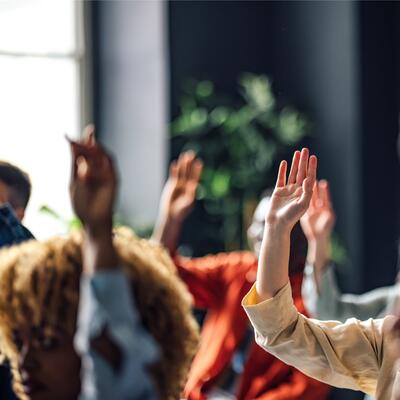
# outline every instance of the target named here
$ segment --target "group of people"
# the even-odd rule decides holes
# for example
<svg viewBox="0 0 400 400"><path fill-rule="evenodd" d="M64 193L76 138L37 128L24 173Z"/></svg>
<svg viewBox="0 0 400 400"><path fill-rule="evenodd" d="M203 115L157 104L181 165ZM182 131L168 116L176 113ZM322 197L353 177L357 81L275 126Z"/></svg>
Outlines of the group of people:
<svg viewBox="0 0 400 400"><path fill-rule="evenodd" d="M335 220L327 181L317 181L317 159L305 149L295 152L288 176L286 160L280 164L276 186L262 196L248 231L252 252L240 251L194 258L182 257L178 251L182 225L193 207L203 166L192 151L184 153L172 163L160 202L159 216L151 240L140 239L128 228L113 228L112 218L118 182L114 160L95 139L93 129L87 129L81 141L69 141L72 157L70 188L71 203L84 228L67 236L38 242L22 223L31 189L28 175L11 164L0 163L0 245L5 248L0 251L0 355L5 359L0 374L1 397L37 400L165 399L214 400L319 400L328 398L332 386L360 390L381 400L400 400L400 382L396 385L397 361L400 357L400 324L395 316L377 319L392 312L398 297L398 287L382 288L361 296L341 294L334 276L331 260L331 236ZM192 314L193 306L207 311L200 330Z"/></svg>

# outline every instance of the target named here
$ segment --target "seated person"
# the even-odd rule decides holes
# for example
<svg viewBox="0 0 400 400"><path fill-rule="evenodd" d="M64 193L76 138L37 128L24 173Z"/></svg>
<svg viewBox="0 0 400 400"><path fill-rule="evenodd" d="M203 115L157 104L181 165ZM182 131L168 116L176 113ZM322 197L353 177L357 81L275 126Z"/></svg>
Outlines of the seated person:
<svg viewBox="0 0 400 400"><path fill-rule="evenodd" d="M42 242L31 241L0 251L0 352L10 361L16 392L21 399L62 400L174 399L178 399L189 365L197 344L197 327L190 313L190 297L177 275L174 265L162 249L136 237L129 230L119 230L112 236L112 213L117 184L112 161L100 146L88 141L84 143L71 143L73 156L71 184L71 198L74 210L83 223L84 231Z"/></svg>
<svg viewBox="0 0 400 400"><path fill-rule="evenodd" d="M26 208L30 199L31 191L31 182L28 174L16 166L4 161L0 161L0 204L4 204L8 203L10 204L19 220L22 221L24 217Z"/></svg>
<svg viewBox="0 0 400 400"><path fill-rule="evenodd" d="M176 250L183 221L194 204L196 191L202 168L201 162L195 159L194 154L190 152L180 156L178 161L171 163L170 175L163 192L160 205L160 214L153 238L166 246L174 257L180 276L187 285L194 298L195 306L207 310L207 315L201 333L200 347L191 367L184 392L186 398L192 400L208 399L271 400L323 400L331 388L306 376L272 356L262 351L252 339L253 335L246 316L241 307L241 299L255 281L258 255L264 224L264 217L270 201L268 196L262 199L255 212L249 235L256 254L242 251L207 256L191 259L177 255ZM298 223L293 233L293 245L290 256L290 277L295 304L301 312L305 312L301 296L301 285L306 253L306 240ZM237 376L229 371L234 359L241 359L239 367L244 370Z"/></svg>
<svg viewBox="0 0 400 400"><path fill-rule="evenodd" d="M393 313L395 306L399 300L400 286L396 285L379 288L360 295L350 294L342 294L336 280L331 259L331 235L335 220L335 215L332 205L328 182L323 180L316 183L309 208L303 216L300 221L308 241L307 263L305 268L302 292L306 307L311 316L324 320L338 320L343 322L352 317L362 320L370 318L380 318ZM364 400L371 399L367 394Z"/></svg>
<svg viewBox="0 0 400 400"><path fill-rule="evenodd" d="M398 341L399 320L395 317L361 322L355 319L350 319L344 323L333 321L325 322L308 318L297 311L293 303L288 275L290 240L290 232L309 207L316 181L317 161L315 156L310 157L307 149L294 153L291 169L287 179L287 163L282 161L279 169L276 187L271 198L271 204L265 216L265 225L259 260L256 283L243 300L243 305L255 330L257 343L267 351L304 372L308 375L334 386L362 391L381 399L397 399L396 384L399 366L397 362L400 352L395 348Z"/></svg>
<svg viewBox="0 0 400 400"><path fill-rule="evenodd" d="M308 241L308 248L307 263L303 285L303 294L307 310L315 317L321 319L330 319L342 321L352 317L359 319L378 318L389 314L398 300L400 293L400 285L395 285L376 289L361 295L347 294L342 294L338 286L331 261L331 235L335 220L335 214L331 202L328 183L320 180L316 186L311 201L310 207L301 219L301 224Z"/></svg>
<svg viewBox="0 0 400 400"><path fill-rule="evenodd" d="M31 192L31 185L29 176L23 171L14 165L4 161L0 161L0 247L8 246L19 243L34 237L31 233L21 222L25 214L25 210L28 204ZM16 398L12 391L10 373L8 365L0 365L0 398L3 399L11 400Z"/></svg>

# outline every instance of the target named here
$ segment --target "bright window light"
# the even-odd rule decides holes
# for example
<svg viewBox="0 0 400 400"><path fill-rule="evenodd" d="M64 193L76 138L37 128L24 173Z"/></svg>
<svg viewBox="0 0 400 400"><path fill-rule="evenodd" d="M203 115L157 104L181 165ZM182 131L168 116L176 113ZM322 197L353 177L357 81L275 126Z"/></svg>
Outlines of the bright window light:
<svg viewBox="0 0 400 400"><path fill-rule="evenodd" d="M80 66L82 55L77 43L77 8L82 4L71 0L49 0L3 0L0 4L0 132L1 138L0 159L16 164L29 173L32 181L32 195L24 223L38 239L65 232L65 225L39 210L43 205L48 206L68 221L72 216L68 193L68 185L70 162L69 148L64 136L76 137L80 127Z"/></svg>

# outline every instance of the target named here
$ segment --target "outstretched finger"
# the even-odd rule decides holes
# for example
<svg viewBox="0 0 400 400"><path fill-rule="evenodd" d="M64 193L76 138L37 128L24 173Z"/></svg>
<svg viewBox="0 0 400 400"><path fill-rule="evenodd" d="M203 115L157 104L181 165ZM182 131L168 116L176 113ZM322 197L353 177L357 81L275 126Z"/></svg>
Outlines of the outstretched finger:
<svg viewBox="0 0 400 400"><path fill-rule="evenodd" d="M314 193L317 188L316 182L317 166L317 158L314 154L309 158L307 176L302 183L302 192L303 192L301 196L300 201L307 210L309 206L313 196L318 195Z"/></svg>
<svg viewBox="0 0 400 400"><path fill-rule="evenodd" d="M195 159L192 165L192 167L190 173L190 179L197 184L199 182L203 168L203 163L201 160L197 159Z"/></svg>
<svg viewBox="0 0 400 400"><path fill-rule="evenodd" d="M325 207L332 208L331 196L330 194L329 185L327 181L325 180L321 180L319 183L319 189L322 202Z"/></svg>
<svg viewBox="0 0 400 400"><path fill-rule="evenodd" d="M185 153L182 153L179 157L177 161L177 171L178 179L184 179L185 173L185 164L184 166L185 160L184 161L185 155Z"/></svg>
<svg viewBox="0 0 400 400"><path fill-rule="evenodd" d="M185 152L183 156L183 173L184 177L186 180L189 179L191 173L191 169L194 161L195 159L195 154L192 150Z"/></svg>
<svg viewBox="0 0 400 400"><path fill-rule="evenodd" d="M292 184L296 183L296 178L298 170L300 158L300 150L299 152L298 150L294 152L292 162L290 171L288 179L288 184Z"/></svg>
<svg viewBox="0 0 400 400"><path fill-rule="evenodd" d="M179 177L178 176L178 168L177 161L172 161L170 165L169 172L170 177L175 178Z"/></svg>
<svg viewBox="0 0 400 400"><path fill-rule="evenodd" d="M312 199L311 197L311 202L310 206L314 208L316 208L317 207L319 198L318 187L317 183L315 183L313 188Z"/></svg>
<svg viewBox="0 0 400 400"><path fill-rule="evenodd" d="M308 211L307 210L310 206L314 191L313 186L311 183L311 179L307 177L307 178L303 180L302 189L302 193L299 202L302 206L304 208L304 212Z"/></svg>
<svg viewBox="0 0 400 400"><path fill-rule="evenodd" d="M88 124L84 129L82 133L82 137L83 143L90 146L94 146L96 144L95 135L95 128L94 124Z"/></svg>
<svg viewBox="0 0 400 400"><path fill-rule="evenodd" d="M307 177L308 178L310 179L311 189L313 188L316 182L317 174L317 163L318 161L316 156L315 155L311 155L309 158L308 164Z"/></svg>
<svg viewBox="0 0 400 400"><path fill-rule="evenodd" d="M298 170L296 178L296 182L300 187L307 176L307 169L308 165L309 151L307 148L303 148L300 155L300 158Z"/></svg>
<svg viewBox="0 0 400 400"><path fill-rule="evenodd" d="M278 174L276 185L276 188L284 187L286 184L287 163L284 159L280 164Z"/></svg>

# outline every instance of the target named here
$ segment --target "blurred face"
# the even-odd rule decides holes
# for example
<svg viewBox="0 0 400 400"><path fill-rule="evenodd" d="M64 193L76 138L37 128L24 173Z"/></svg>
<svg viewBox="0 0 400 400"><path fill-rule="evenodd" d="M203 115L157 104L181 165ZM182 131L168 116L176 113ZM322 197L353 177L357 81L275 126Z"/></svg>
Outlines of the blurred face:
<svg viewBox="0 0 400 400"><path fill-rule="evenodd" d="M77 400L80 390L80 360L73 347L73 338L66 335L60 332L45 336L39 329L33 329L27 326L14 335L14 340L20 353L18 364L18 368L21 375L23 388L27 396L32 400Z"/></svg>
<svg viewBox="0 0 400 400"><path fill-rule="evenodd" d="M304 268L306 260L307 248L307 241L299 222L294 227L291 234L291 240L289 264L289 274L295 274L302 271ZM252 247L255 254L258 257L260 253L261 246L265 224L265 218L270 202L270 197L264 197L259 203L254 213L252 221L247 233L250 246Z"/></svg>
<svg viewBox="0 0 400 400"><path fill-rule="evenodd" d="M11 204L11 198L10 187L0 180L0 205L7 203ZM12 206L14 211L16 215L21 222L24 217L25 211L25 208Z"/></svg>
<svg viewBox="0 0 400 400"><path fill-rule="evenodd" d="M5 183L0 180L0 204L3 204L9 202L10 197L10 193L9 188Z"/></svg>
<svg viewBox="0 0 400 400"><path fill-rule="evenodd" d="M248 236L249 243L257 257L259 256L263 235L265 223L265 218L268 208L270 200L270 197L265 197L259 202L253 215L252 222L247 232Z"/></svg>

